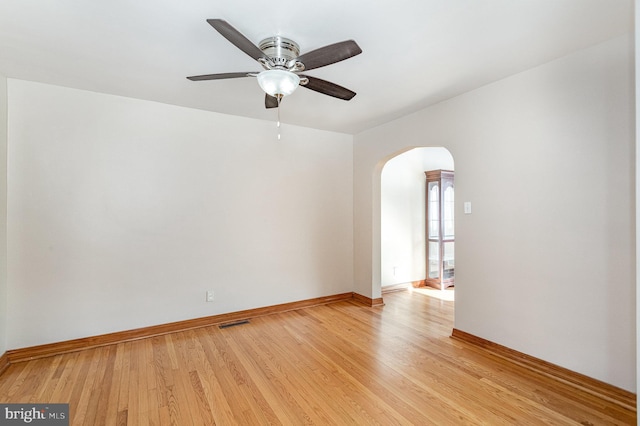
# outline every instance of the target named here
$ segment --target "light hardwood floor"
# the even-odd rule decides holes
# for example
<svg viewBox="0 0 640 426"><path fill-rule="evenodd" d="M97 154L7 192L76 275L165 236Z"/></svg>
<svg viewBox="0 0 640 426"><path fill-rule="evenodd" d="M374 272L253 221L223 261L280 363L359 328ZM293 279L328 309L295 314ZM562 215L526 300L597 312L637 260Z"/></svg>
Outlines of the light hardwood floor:
<svg viewBox="0 0 640 426"><path fill-rule="evenodd" d="M580 425L636 424L635 413L507 362L462 341L450 338L453 325L453 302L436 299L419 292L404 291L384 295L385 306L372 308L346 301L251 319L250 323L224 329L213 326L20 363L12 364L0 377L0 402L70 403L72 425L213 425L316 424L320 425L379 424L457 425L463 424L512 425Z"/></svg>

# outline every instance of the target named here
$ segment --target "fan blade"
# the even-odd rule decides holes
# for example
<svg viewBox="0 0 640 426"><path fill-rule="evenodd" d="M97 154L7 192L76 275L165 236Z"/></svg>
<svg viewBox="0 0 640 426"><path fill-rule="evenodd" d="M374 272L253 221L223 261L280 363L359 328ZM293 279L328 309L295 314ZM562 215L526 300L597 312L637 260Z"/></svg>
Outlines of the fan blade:
<svg viewBox="0 0 640 426"><path fill-rule="evenodd" d="M212 74L193 76L187 77L188 80L195 81L211 80L226 79L237 78L253 76L254 72L235 72L233 73L226 73Z"/></svg>
<svg viewBox="0 0 640 426"><path fill-rule="evenodd" d="M344 60L362 53L362 51L355 41L351 40L347 40L320 48L299 56L295 61L303 63L305 67L304 70L309 70L321 67Z"/></svg>
<svg viewBox="0 0 640 426"><path fill-rule="evenodd" d="M354 97L356 93L350 90L336 84L315 77L307 76L300 75L301 78L308 78L308 83L304 85L301 84L300 87L304 87L311 90L327 95L348 101Z"/></svg>
<svg viewBox="0 0 640 426"><path fill-rule="evenodd" d="M208 23L230 42L249 56L256 60L260 58L266 58L262 51L254 44L237 30L224 20L220 19L207 19Z"/></svg>
<svg viewBox="0 0 640 426"><path fill-rule="evenodd" d="M265 108L269 109L270 108L277 108L278 106L278 99L268 94L265 94Z"/></svg>

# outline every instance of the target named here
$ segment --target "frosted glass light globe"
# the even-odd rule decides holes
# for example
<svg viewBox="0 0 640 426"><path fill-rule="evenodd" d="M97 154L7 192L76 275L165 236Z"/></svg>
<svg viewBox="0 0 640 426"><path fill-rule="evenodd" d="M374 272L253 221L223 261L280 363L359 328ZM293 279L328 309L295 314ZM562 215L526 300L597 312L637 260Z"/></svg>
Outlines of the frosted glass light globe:
<svg viewBox="0 0 640 426"><path fill-rule="evenodd" d="M300 82L299 76L289 71L283 70L267 70L259 73L257 76L258 83L264 92L274 97L291 95L298 86Z"/></svg>

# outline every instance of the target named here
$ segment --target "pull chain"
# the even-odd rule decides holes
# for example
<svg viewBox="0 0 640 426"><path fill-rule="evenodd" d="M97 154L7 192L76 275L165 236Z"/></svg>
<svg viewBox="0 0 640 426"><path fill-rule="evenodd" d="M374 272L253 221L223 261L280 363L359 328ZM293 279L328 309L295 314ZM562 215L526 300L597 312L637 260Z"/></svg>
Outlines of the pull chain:
<svg viewBox="0 0 640 426"><path fill-rule="evenodd" d="M280 140L281 140L280 128L280 105L282 96L278 94L277 99L277 130L278 128L277 139Z"/></svg>

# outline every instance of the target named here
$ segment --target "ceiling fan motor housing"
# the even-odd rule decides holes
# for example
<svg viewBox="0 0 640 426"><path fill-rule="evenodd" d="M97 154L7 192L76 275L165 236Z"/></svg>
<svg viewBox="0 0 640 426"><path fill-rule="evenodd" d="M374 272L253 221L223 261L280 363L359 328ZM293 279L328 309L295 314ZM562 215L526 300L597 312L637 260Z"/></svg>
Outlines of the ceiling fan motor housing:
<svg viewBox="0 0 640 426"><path fill-rule="evenodd" d="M300 51L297 43L290 39L278 36L263 39L259 44L259 48L266 56L270 58L273 64L273 68L280 69L288 69L295 65L294 61L299 55Z"/></svg>

